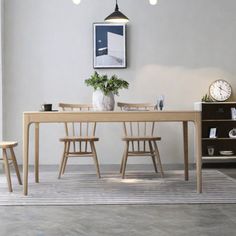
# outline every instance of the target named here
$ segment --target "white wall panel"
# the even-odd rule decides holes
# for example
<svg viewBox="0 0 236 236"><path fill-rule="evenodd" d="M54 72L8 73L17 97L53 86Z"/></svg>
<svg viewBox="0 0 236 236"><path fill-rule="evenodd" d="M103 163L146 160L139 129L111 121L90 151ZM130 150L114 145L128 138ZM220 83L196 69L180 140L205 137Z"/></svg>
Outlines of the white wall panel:
<svg viewBox="0 0 236 236"><path fill-rule="evenodd" d="M236 46L235 42L236 34L236 0L160 0L158 5L152 6L145 0L119 0L120 10L131 19L127 29L127 51L128 65L127 69L99 69L99 73L115 74L131 83L129 90L121 91L120 97L116 97L116 101L145 102L155 102L158 96L164 94L166 99L164 109L184 110L193 108L193 103L200 100L203 95L207 93L209 84L220 77L229 81L236 91ZM9 139L17 139L20 144L17 150L17 155L21 159L22 149L22 115L23 111L40 109L40 104L46 102L53 103L55 109L58 102L90 102L92 97L92 90L83 83L94 72L93 65L93 22L100 22L114 10L114 1L108 0L84 0L77 6L69 0L6 0L5 4L4 25L4 79L3 83L4 99L4 138ZM120 163L123 150L123 144L120 139L122 135L122 126L118 124L99 124L97 135L101 138L97 146L99 159L102 164L115 163ZM182 126L177 124L159 124L159 134L163 137L159 147L164 163L182 163L183 159L182 142ZM43 124L40 129L40 163L45 164L53 164L58 163L61 156L62 146L58 140L63 134L63 125ZM190 161L193 161L193 150L192 146L193 138L190 138ZM33 132L31 132L31 163L33 154ZM193 129L191 125L189 133L193 134ZM132 161L140 163L140 158ZM83 163L92 163L85 159ZM148 159L142 162L151 163Z"/></svg>

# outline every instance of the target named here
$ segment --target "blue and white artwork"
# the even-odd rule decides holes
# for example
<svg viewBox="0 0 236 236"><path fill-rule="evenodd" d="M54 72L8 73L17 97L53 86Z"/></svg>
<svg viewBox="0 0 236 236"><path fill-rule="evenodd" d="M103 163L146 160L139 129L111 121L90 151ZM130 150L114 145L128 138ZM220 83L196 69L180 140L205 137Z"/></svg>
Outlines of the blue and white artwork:
<svg viewBox="0 0 236 236"><path fill-rule="evenodd" d="M113 24L99 23L95 23L94 26L94 68L125 68L126 66L126 35L125 24Z"/></svg>

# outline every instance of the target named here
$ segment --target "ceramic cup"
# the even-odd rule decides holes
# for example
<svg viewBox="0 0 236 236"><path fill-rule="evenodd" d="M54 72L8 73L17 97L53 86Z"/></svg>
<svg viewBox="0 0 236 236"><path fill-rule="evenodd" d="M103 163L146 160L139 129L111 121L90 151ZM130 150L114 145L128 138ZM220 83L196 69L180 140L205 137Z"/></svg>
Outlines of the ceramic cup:
<svg viewBox="0 0 236 236"><path fill-rule="evenodd" d="M42 104L41 107L42 110L45 111L52 111L52 104Z"/></svg>
<svg viewBox="0 0 236 236"><path fill-rule="evenodd" d="M207 148L208 154L209 156L213 156L215 151L214 147L212 146L208 146Z"/></svg>

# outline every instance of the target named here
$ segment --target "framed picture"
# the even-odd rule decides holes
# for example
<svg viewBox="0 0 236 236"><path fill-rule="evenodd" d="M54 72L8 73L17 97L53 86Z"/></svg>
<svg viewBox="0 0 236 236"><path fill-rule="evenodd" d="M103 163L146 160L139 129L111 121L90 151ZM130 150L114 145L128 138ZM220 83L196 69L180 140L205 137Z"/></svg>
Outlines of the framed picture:
<svg viewBox="0 0 236 236"><path fill-rule="evenodd" d="M99 23L94 23L94 41L93 64L94 68L126 68L126 25L124 24Z"/></svg>
<svg viewBox="0 0 236 236"><path fill-rule="evenodd" d="M232 107L231 110L231 118L232 120L236 120L236 108Z"/></svg>
<svg viewBox="0 0 236 236"><path fill-rule="evenodd" d="M209 134L209 138L217 138L217 128L210 128Z"/></svg>

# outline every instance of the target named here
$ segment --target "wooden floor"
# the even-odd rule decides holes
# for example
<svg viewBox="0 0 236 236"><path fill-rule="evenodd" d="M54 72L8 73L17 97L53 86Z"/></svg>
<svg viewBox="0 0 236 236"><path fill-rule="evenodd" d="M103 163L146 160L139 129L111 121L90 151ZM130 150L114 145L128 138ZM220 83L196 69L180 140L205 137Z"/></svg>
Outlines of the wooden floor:
<svg viewBox="0 0 236 236"><path fill-rule="evenodd" d="M0 221L1 235L14 236L24 235L28 236L37 235L48 235L57 236L66 235L75 236L79 235L84 236L118 236L122 235L135 236L144 236L142 235L154 236L158 235L165 236L173 235L178 236L197 236L201 235L208 236L230 236L235 235L236 213L236 204L177 204L175 205L99 205L77 206L0 206L0 215L4 216ZM236 179L236 169L219 169L223 172ZM107 171L107 168L112 170L119 169L114 166L102 167L102 171ZM52 167L45 167L40 170L48 171L52 170ZM131 165L128 169L137 170L138 168ZM89 169L89 167L85 167L82 169ZM175 165L173 169L178 169ZM97 222L92 225L91 222Z"/></svg>

